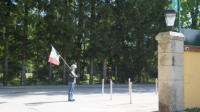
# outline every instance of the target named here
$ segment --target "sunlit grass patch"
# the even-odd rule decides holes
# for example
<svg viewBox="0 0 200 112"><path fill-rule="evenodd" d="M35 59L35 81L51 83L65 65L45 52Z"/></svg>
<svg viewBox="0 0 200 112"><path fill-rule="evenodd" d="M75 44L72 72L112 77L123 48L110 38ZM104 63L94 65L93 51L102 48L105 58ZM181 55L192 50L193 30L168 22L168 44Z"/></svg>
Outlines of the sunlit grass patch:
<svg viewBox="0 0 200 112"><path fill-rule="evenodd" d="M0 79L3 78L3 73L0 73Z"/></svg>
<svg viewBox="0 0 200 112"><path fill-rule="evenodd" d="M12 80L8 81L8 86L20 86L20 79L19 78L15 78Z"/></svg>

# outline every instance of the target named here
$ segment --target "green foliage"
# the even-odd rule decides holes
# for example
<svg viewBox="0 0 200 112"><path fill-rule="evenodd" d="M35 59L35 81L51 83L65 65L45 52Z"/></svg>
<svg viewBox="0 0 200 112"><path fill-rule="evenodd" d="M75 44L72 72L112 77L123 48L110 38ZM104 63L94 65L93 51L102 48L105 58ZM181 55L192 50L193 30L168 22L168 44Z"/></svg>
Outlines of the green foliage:
<svg viewBox="0 0 200 112"><path fill-rule="evenodd" d="M200 112L200 109L198 108L195 108L191 109L186 109L186 112Z"/></svg>
<svg viewBox="0 0 200 112"><path fill-rule="evenodd" d="M200 7L200 1L198 0L181 0L181 8L182 6L181 14L181 18L182 26L183 28L187 28L200 29L199 25L200 21L199 13L200 11L199 5Z"/></svg>
<svg viewBox="0 0 200 112"><path fill-rule="evenodd" d="M76 63L81 74L80 84L88 84L90 69L90 59L94 58L93 83L100 83L102 75L103 58L107 58L107 72L108 78L115 80L115 67L118 68L117 73L118 83L125 83L130 76L135 83L139 82L144 83L148 82L152 83L157 76L157 44L155 40L155 35L158 33L166 30L163 12L170 7L170 1L166 0L97 0L99 1L91 0L27 0L12 0L9 2L6 0L0 0L0 7L0 71L1 75L4 71L5 53L5 48L6 37L9 37L8 41L8 83L11 85L19 85L22 71L22 57L26 55L26 72L34 75L31 77L27 77L26 84L30 85L41 84L48 84L50 68L49 67L48 58L51 48L51 43L55 47L62 56L65 57L68 64ZM199 28L199 20L197 8L198 2L197 0L192 1L182 0L181 3L182 8L181 12L182 26L192 28ZM63 74L63 63L61 60L61 66L52 66L52 84L62 84ZM25 40L25 31L29 34ZM29 10L26 16L25 9ZM29 30L24 30L26 25ZM3 80L1 77L0 79L1 83Z"/></svg>

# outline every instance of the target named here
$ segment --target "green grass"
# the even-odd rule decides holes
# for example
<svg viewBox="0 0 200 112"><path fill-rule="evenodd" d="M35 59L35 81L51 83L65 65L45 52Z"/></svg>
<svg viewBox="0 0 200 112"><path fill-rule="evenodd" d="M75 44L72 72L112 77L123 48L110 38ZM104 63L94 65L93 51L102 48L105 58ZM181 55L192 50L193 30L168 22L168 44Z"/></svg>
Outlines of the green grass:
<svg viewBox="0 0 200 112"><path fill-rule="evenodd" d="M8 86L20 86L20 79L18 78L16 78L8 82Z"/></svg>
<svg viewBox="0 0 200 112"><path fill-rule="evenodd" d="M87 75L84 75L84 81L80 81L80 84L83 85L88 85L89 83L89 74L85 74ZM99 78L97 76L93 76L93 84L100 84Z"/></svg>
<svg viewBox="0 0 200 112"><path fill-rule="evenodd" d="M31 73L27 73L26 76L27 79L26 80L25 85L62 85L64 84L61 78L57 79L53 81L49 84L48 80L43 80L37 81L37 82L36 84L33 80L33 74ZM22 85L20 83L20 79L19 77L8 81L8 86L18 86ZM89 83L89 74L85 74L83 78L83 81L79 81L81 82L78 84L83 85L88 85ZM101 84L101 79L99 79L100 75L101 74L97 74L93 76L93 84ZM149 77L148 82L142 81L142 84L155 84L155 78L150 78ZM0 73L0 86L2 86L2 81L3 81L2 77L2 73ZM113 84L115 84L114 80L116 79L114 78L116 77L112 76ZM128 78L126 83L125 81L125 84L129 83L128 82ZM132 82L135 84L135 81Z"/></svg>
<svg viewBox="0 0 200 112"><path fill-rule="evenodd" d="M186 109L186 112L200 112L200 108L194 108L192 109Z"/></svg>
<svg viewBox="0 0 200 112"><path fill-rule="evenodd" d="M154 78L150 78L147 83L150 84L155 84L156 80L155 82L156 79Z"/></svg>

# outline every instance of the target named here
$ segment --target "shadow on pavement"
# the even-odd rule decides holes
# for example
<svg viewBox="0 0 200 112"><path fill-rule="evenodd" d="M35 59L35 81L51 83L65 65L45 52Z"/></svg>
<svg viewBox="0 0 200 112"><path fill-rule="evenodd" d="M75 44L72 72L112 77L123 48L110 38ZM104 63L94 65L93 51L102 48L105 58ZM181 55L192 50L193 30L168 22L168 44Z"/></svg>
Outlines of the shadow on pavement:
<svg viewBox="0 0 200 112"><path fill-rule="evenodd" d="M58 103L69 102L67 101L51 101L47 102L39 102L29 103L25 103L25 105L30 106L34 106L43 104L52 103Z"/></svg>
<svg viewBox="0 0 200 112"><path fill-rule="evenodd" d="M8 102L0 102L0 104L3 104Z"/></svg>

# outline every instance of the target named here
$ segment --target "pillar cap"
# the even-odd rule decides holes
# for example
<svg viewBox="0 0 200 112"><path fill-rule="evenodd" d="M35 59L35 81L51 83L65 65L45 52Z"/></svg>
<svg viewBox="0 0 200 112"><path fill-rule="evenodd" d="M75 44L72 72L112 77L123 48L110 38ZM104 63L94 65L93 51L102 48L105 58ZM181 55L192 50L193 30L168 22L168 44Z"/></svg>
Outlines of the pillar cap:
<svg viewBox="0 0 200 112"><path fill-rule="evenodd" d="M159 40L157 41L162 40L177 40L184 41L185 39L185 37L182 33L169 31L170 32L162 32L156 35L156 40Z"/></svg>

